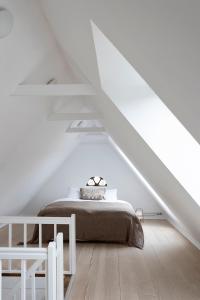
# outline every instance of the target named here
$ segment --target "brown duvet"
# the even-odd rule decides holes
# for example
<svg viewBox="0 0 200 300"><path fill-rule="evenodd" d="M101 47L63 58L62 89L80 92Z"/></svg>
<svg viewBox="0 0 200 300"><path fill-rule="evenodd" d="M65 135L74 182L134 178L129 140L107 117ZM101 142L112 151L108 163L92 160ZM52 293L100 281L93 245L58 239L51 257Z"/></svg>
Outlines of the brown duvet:
<svg viewBox="0 0 200 300"><path fill-rule="evenodd" d="M76 215L76 235L77 241L87 241L110 242L114 242L127 244L129 246L134 246L142 249L144 244L144 239L142 227L140 222L136 216L134 211L129 203L117 201L115 202L87 201L60 201L49 204L39 212L38 216L70 217L72 213ZM42 234L43 242L47 242L53 239L53 225L42 225ZM66 230L66 226L60 225L58 227L58 232L63 232L65 241L68 241L68 230ZM38 243L38 227L36 224L32 239L30 243Z"/></svg>

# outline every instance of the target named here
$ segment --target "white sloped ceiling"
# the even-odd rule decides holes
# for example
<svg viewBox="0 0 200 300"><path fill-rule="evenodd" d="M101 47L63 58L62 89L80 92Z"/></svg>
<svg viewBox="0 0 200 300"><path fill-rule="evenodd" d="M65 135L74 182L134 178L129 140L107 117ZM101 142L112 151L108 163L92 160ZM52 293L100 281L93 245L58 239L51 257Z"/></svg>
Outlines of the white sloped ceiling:
<svg viewBox="0 0 200 300"><path fill-rule="evenodd" d="M73 101L63 99L38 97L17 97L11 96L17 85L21 83L44 84L50 79L54 78L60 83L64 82L69 83L76 81L77 79L63 58L50 31L47 23L43 15L38 1L15 0L17 1L0 1L0 5L9 9L14 17L14 26L12 31L8 37L0 40L0 203L1 207L0 214L5 215L15 214L19 213L22 209L32 198L35 193L56 168L63 162L77 144L78 142L76 135L66 136L65 131L69 122L52 123L46 120L48 115L51 111L58 111L63 107L69 111L78 111L82 106L81 100L73 96Z"/></svg>
<svg viewBox="0 0 200 300"><path fill-rule="evenodd" d="M199 69L198 62L194 63L198 56L200 46L198 33L197 2L191 2L195 5L188 6L186 1L159 1L150 1L125 1L64 0L60 1L58 6L53 0L41 0L45 13L52 28L65 54L70 55L85 75L93 84L97 90L96 104L104 115L104 124L115 141L127 156L136 166L159 195L172 220L181 230L198 244L200 233L200 221L199 217L200 207L148 146L120 111L101 89L95 52L95 48L90 24L91 19L114 44L128 61L138 70L140 74L150 85L153 89L196 139L200 141L199 130L199 92L198 75ZM187 22L184 21L187 15Z"/></svg>

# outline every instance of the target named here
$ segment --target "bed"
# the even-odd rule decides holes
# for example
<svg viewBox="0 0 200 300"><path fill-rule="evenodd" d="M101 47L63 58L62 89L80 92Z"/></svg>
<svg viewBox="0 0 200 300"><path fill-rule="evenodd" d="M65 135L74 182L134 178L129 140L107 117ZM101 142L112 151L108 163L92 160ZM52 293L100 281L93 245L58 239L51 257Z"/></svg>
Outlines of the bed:
<svg viewBox="0 0 200 300"><path fill-rule="evenodd" d="M133 208L130 203L120 200L115 201L97 200L88 200L72 199L66 198L68 199L61 199L57 200L43 208L39 213L38 216L57 217L68 217L72 214L76 214L76 235L77 241L82 241L123 243L131 247L136 247L142 249L144 244L144 237L141 224L135 213ZM53 227L50 225L43 225L42 232L44 242L47 242L53 239ZM38 243L38 227L36 224L33 235L30 243ZM62 226L58 227L58 231L63 232L65 241L68 241L68 233Z"/></svg>

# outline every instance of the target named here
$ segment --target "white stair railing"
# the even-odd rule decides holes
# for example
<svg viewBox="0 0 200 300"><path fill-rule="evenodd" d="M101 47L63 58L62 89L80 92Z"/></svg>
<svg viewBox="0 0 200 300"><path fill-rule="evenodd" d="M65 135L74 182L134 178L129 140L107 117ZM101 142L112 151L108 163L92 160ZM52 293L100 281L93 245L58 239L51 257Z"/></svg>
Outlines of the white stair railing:
<svg viewBox="0 0 200 300"><path fill-rule="evenodd" d="M8 226L8 247L0 247L0 300L2 300L2 273L9 273L15 275L15 273L20 273L21 277L18 283L14 285L9 294L12 299L18 299L17 296L20 291L20 300L26 300L26 293L27 283L29 287L31 281L31 299L36 300L36 286L38 281L36 281L36 274L43 274L46 278L45 299L59 300L64 299L64 275L74 275L76 271L76 252L75 215L71 215L71 217L20 217L0 217L0 224L4 226ZM39 239L38 247L27 247L27 227L29 224L38 225L38 241ZM48 248L42 248L43 243L42 234L42 225L53 225L54 231L54 242L49 243ZM23 247L13 247L13 224L23 224ZM63 234L58 232L57 225L66 225L66 230L68 230L69 236L69 251L65 253L63 249ZM21 263L20 270L15 268L13 261L20 259ZM68 257L69 265L68 269L64 269L64 256ZM3 268L2 260L8 260L8 268ZM29 269L27 267L29 259L35 261ZM44 271L42 268L43 264L45 266ZM65 230L63 226L62 231Z"/></svg>
<svg viewBox="0 0 200 300"><path fill-rule="evenodd" d="M75 216L73 213L70 217L36 217L10 216L6 216L0 217L0 224L4 226L8 226L8 247L12 249L13 243L13 225L18 224L23 224L23 244L25 249L27 246L27 225L31 224L35 225L37 224L39 228L38 236L39 240L38 247L41 248L43 243L42 236L42 225L53 225L54 229L54 241L56 241L57 231L57 225L67 225L66 229L69 233L69 254L65 254L70 256L68 257L69 263L69 269L64 270L64 275L74 275L76 271L76 236L75 231L76 233L75 222ZM8 270L5 272L16 273L17 271L12 268L12 260L10 260L8 266Z"/></svg>
<svg viewBox="0 0 200 300"><path fill-rule="evenodd" d="M64 266L63 257L63 234L59 233L56 238L56 242L50 242L47 248L36 248L2 247L0 249L0 300L4 300L3 298L2 277L2 260L9 260L12 262L15 260L21 260L21 271L20 269L21 276L20 280L12 290L10 296L15 298L20 288L20 300L27 300L27 280L31 278L31 299L36 300L36 292L35 275L38 268L40 267L41 263L45 262L47 267L45 271L45 275L48 283L45 291L46 299L51 300L64 300L64 285L63 264ZM27 270L27 261L35 261L29 269Z"/></svg>

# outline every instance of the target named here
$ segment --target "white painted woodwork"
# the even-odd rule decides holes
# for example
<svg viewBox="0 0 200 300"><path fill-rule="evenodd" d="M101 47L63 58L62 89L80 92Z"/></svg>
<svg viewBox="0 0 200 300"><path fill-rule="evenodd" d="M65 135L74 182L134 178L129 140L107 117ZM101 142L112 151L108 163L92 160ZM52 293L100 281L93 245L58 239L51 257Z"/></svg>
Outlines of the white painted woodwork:
<svg viewBox="0 0 200 300"><path fill-rule="evenodd" d="M15 299L20 289L21 297L22 300L26 300L26 294L27 280L30 279L31 297L32 300L36 300L36 287L35 276L36 272L39 274L46 274L46 283L45 298L49 300L63 300L64 296L64 274L69 274L74 275L76 270L76 246L75 223L75 214L70 217L62 218L54 217L0 217L0 223L6 227L6 224L9 224L8 237L6 236L8 240L8 247L0 247L0 277L2 272L19 273L18 269L13 269L11 264L8 269L2 270L1 260L7 260L5 261L21 260L21 279L11 290L10 296ZM27 224L39 224L39 247L27 247ZM23 237L24 247L12 247L12 228L14 224L23 224ZM42 248L42 224L51 224L54 228L54 241L49 244L48 248ZM69 230L69 252L68 249L64 255L63 246L63 233L57 233L57 224L66 225L66 230ZM66 257L69 253L69 270L64 271L64 257ZM27 268L27 261L34 261L35 261L28 270ZM45 270L41 270L42 263L45 263ZM2 292L1 281L0 283L0 293Z"/></svg>
<svg viewBox="0 0 200 300"><path fill-rule="evenodd" d="M57 276L56 259L56 244L55 242L51 242L48 247L48 300L55 300L56 298L56 287L57 279L56 281Z"/></svg>
<svg viewBox="0 0 200 300"><path fill-rule="evenodd" d="M39 247L42 247L42 224L39 224Z"/></svg>
<svg viewBox="0 0 200 300"><path fill-rule="evenodd" d="M58 233L57 237L56 237L57 255L57 291L57 300L63 300L64 298L64 276L63 278L64 270L64 265L63 248L63 233Z"/></svg>
<svg viewBox="0 0 200 300"><path fill-rule="evenodd" d="M27 224L24 224L24 247L27 247Z"/></svg>
<svg viewBox="0 0 200 300"><path fill-rule="evenodd" d="M35 278L35 274L33 274L31 278L31 298L32 296L31 300L36 300L36 287Z"/></svg>
<svg viewBox="0 0 200 300"><path fill-rule="evenodd" d="M80 128L82 127L78 128L76 127L74 128L68 128L66 131L66 133L87 133L98 132L96 133L101 132L105 132L105 128L103 127L88 127Z"/></svg>
<svg viewBox="0 0 200 300"><path fill-rule="evenodd" d="M25 260L21 260L21 300L26 300L26 262Z"/></svg>
<svg viewBox="0 0 200 300"><path fill-rule="evenodd" d="M74 236L76 236L76 222L75 215L72 215L71 218L71 225L69 229L69 262L69 266L70 272L72 275L76 273L76 239L75 241Z"/></svg>
<svg viewBox="0 0 200 300"><path fill-rule="evenodd" d="M70 224L70 217L44 217L22 216L0 216L0 224L39 224L54 224L54 223L62 225L63 224Z"/></svg>
<svg viewBox="0 0 200 300"><path fill-rule="evenodd" d="M67 226L66 228L69 232L69 245L70 249L69 254L69 270L65 270L63 274L73 274L75 273L76 265L76 244L75 221L75 214L70 217L35 217L11 216L5 217L7 216L0 217L0 224L4 225L9 224L8 242L9 248L4 247L0 247L1 255L3 252L1 251L8 249L13 249L11 241L12 241L12 228L13 224L24 224L23 229L24 227L24 249L26 249L27 245L27 224L39 224L39 246L38 250L42 248L42 224L52 224L54 229L54 240L56 240L57 232L57 226L58 224ZM9 264L9 270L10 272L14 272L17 271L12 269L12 261L10 261ZM42 264L40 267L40 272L43 273L45 272L42 269ZM12 253L13 257L16 253ZM5 256L6 258L6 254L5 252Z"/></svg>
<svg viewBox="0 0 200 300"><path fill-rule="evenodd" d="M57 233L57 226L58 225L54 224L54 241L56 239Z"/></svg>
<svg viewBox="0 0 200 300"><path fill-rule="evenodd" d="M97 120L102 119L102 118L101 114L97 113L52 113L48 115L48 121L59 121L76 120Z"/></svg>
<svg viewBox="0 0 200 300"><path fill-rule="evenodd" d="M12 224L7 225L9 226L8 237L8 246L11 247L12 247ZM13 261L9 260L8 265L9 266L9 270L13 269L12 268L12 262Z"/></svg>
<svg viewBox="0 0 200 300"><path fill-rule="evenodd" d="M51 84L47 85L43 84L33 84L35 85L27 84L21 84L16 87L16 88L12 96L91 96L96 94L94 89L91 85L87 84Z"/></svg>

